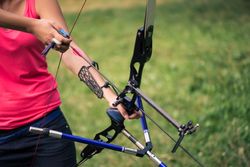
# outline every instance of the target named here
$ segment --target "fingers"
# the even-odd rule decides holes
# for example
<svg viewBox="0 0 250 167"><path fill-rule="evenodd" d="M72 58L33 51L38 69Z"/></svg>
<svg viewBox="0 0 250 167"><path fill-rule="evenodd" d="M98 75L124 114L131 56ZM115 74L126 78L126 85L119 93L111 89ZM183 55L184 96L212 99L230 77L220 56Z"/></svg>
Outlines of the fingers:
<svg viewBox="0 0 250 167"><path fill-rule="evenodd" d="M55 38L52 38L52 42L53 42L57 45L61 45L62 43Z"/></svg>
<svg viewBox="0 0 250 167"><path fill-rule="evenodd" d="M129 119L129 116L125 109L120 105L117 106L117 107L120 113L125 119Z"/></svg>
<svg viewBox="0 0 250 167"><path fill-rule="evenodd" d="M73 40L69 37L67 32L64 32L67 34L63 34L61 33L65 31L62 29L54 29L53 33L52 31L53 35L52 33L53 38L54 38L61 42L61 43L68 44Z"/></svg>
<svg viewBox="0 0 250 167"><path fill-rule="evenodd" d="M67 51L69 47L72 40L73 39L67 38L62 35L56 30L55 35L54 33L54 38L52 38L52 42L54 42L56 44L54 48L56 50L62 53L66 51L66 49Z"/></svg>
<svg viewBox="0 0 250 167"><path fill-rule="evenodd" d="M68 49L72 40L68 35L67 32L64 31L63 27L56 23L56 22L49 20L48 20L52 28L51 35L51 39L50 41L55 43L56 44L54 48L56 50L63 53L64 52ZM63 32L67 33L65 34L61 33Z"/></svg>
<svg viewBox="0 0 250 167"><path fill-rule="evenodd" d="M128 114L126 110L125 110L123 106L119 105L117 107L122 116L126 119L139 119L142 115L142 113L138 111L134 110L132 114L130 115Z"/></svg>
<svg viewBox="0 0 250 167"><path fill-rule="evenodd" d="M136 112L135 110L133 114L129 115L128 119L139 119L142 115L142 113L137 111Z"/></svg>
<svg viewBox="0 0 250 167"><path fill-rule="evenodd" d="M56 44L54 48L56 50L62 53L63 53L68 50L69 46L70 45L60 44Z"/></svg>

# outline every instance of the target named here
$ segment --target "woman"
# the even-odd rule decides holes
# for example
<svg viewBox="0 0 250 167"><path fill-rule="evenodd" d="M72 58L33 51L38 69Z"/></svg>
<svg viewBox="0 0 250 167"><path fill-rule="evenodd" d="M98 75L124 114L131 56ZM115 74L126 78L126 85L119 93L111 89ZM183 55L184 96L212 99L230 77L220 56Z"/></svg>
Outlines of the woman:
<svg viewBox="0 0 250 167"><path fill-rule="evenodd" d="M105 82L102 78L85 60L91 62L91 59L82 51L77 46L71 39L65 38L58 33L59 29L68 30L60 8L56 0L0 0L0 84L0 163L1 167L32 166L37 166L70 167L76 165L75 148L73 142L34 135L28 132L29 126L36 126L49 128L67 133L71 133L70 129L59 107L61 103L55 80L47 70L47 65L45 57L40 54L45 46L56 40L58 44L54 47L57 51L64 52L63 61L72 72L79 76L81 80L85 82L99 98L104 97L111 107L116 98L116 96L110 88L104 86ZM136 112L129 116L121 104L116 107L125 119L132 119L140 117L140 114ZM78 74L89 74L91 82L82 75ZM92 87L90 83L94 83L98 90Z"/></svg>

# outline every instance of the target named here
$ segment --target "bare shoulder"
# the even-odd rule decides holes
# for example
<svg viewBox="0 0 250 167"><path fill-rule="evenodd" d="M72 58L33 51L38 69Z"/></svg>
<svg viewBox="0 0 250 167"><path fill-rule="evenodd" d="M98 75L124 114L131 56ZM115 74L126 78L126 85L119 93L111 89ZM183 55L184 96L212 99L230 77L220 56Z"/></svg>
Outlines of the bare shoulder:
<svg viewBox="0 0 250 167"><path fill-rule="evenodd" d="M59 4L57 0L36 0L36 6L37 12L39 15L41 19L48 19L56 22L66 29L67 31L67 25L66 25L64 17Z"/></svg>
<svg viewBox="0 0 250 167"><path fill-rule="evenodd" d="M59 4L57 0L35 0L35 3L36 9L38 13L41 17L47 17L47 15L52 15L52 16L56 14L60 15L62 14L61 11Z"/></svg>

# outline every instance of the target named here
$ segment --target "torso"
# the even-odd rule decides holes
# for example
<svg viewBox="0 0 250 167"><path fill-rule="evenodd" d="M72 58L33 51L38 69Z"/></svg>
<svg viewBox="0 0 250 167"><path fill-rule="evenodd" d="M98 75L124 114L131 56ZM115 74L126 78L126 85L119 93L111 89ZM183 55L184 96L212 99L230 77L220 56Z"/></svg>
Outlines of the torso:
<svg viewBox="0 0 250 167"><path fill-rule="evenodd" d="M31 34L19 31L0 27L0 87L0 130L8 130L17 128L39 119L54 109L58 107L61 103L59 94L57 90L57 85L54 78L47 70L46 58L41 55L42 50L44 49L44 44ZM0 8L9 12L34 19L40 19L36 9L36 2L39 0L0 0Z"/></svg>

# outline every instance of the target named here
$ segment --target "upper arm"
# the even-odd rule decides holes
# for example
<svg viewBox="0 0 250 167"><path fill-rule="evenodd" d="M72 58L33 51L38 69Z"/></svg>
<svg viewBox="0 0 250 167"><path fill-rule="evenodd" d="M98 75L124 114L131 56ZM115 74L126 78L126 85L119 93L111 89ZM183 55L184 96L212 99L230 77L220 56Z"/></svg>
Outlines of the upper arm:
<svg viewBox="0 0 250 167"><path fill-rule="evenodd" d="M48 19L56 22L60 25L67 31L68 31L68 28L64 18L59 4L57 0L36 0L36 9L37 13L40 17L42 19Z"/></svg>

